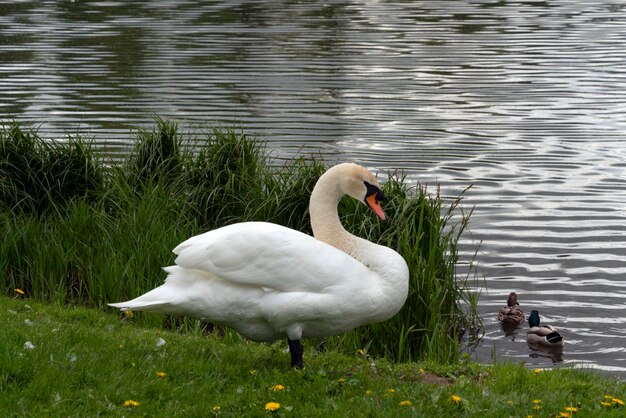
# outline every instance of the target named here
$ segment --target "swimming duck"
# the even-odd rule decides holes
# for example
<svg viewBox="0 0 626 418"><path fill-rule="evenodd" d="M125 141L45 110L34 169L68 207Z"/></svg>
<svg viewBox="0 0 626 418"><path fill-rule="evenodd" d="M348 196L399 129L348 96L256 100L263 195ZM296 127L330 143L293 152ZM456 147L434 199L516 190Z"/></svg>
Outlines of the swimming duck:
<svg viewBox="0 0 626 418"><path fill-rule="evenodd" d="M188 316L230 327L247 338L256 341L272 341L287 337L292 367L303 368L301 337L324 337L342 333L364 324L379 322L390 318L400 310L407 298L409 270L402 256L391 249L352 235L342 227L336 206L343 195L348 195L361 201L384 221L385 215L380 204L384 197L376 177L366 169L356 164L344 163L330 168L318 180L311 194L309 209L314 237L289 228L266 222L248 222L233 224L189 238L172 250L177 256L174 266L164 267L167 277L164 284L130 301L108 304L123 310L147 311Z"/></svg>
<svg viewBox="0 0 626 418"><path fill-rule="evenodd" d="M499 312L498 320L504 324L502 325L515 326L519 325L525 320L525 316L523 310L519 306L517 299L517 295L515 292L511 292L507 299L507 305L501 308Z"/></svg>
<svg viewBox="0 0 626 418"><path fill-rule="evenodd" d="M530 328L527 333L527 342L530 348L535 349L547 348L552 349L561 349L564 343L563 337L555 328L549 325L540 325L540 317L537 310L532 310L528 320Z"/></svg>

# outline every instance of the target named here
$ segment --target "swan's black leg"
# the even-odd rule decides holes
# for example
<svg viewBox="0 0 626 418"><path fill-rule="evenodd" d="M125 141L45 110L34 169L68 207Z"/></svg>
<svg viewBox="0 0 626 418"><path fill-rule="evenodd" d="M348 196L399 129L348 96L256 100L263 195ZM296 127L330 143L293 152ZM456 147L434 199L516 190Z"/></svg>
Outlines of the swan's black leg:
<svg viewBox="0 0 626 418"><path fill-rule="evenodd" d="M288 344L291 357L291 367L301 369L304 367L303 362L303 349L302 345L299 340L294 340L288 339Z"/></svg>

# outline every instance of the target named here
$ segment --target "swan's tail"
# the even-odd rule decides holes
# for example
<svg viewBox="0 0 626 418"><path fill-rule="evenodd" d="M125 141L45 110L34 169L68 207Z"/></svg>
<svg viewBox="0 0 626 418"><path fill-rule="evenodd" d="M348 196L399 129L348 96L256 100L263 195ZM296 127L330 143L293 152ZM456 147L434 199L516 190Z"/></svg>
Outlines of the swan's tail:
<svg viewBox="0 0 626 418"><path fill-rule="evenodd" d="M184 290L185 286L184 280L178 278L172 279L172 273L181 269L177 266L171 266L163 269L170 274L164 284L134 299L122 302L114 303L108 303L109 306L121 309L123 311L130 310L154 312L169 314L179 314L181 302L188 296Z"/></svg>
<svg viewBox="0 0 626 418"><path fill-rule="evenodd" d="M123 311L129 310L158 312L165 313L169 313L170 309L174 306L173 301L167 299L168 297L166 289L161 289L166 285L163 285L147 293L129 301L114 303L108 303L109 306L121 309Z"/></svg>
<svg viewBox="0 0 626 418"><path fill-rule="evenodd" d="M178 266L172 266L164 268L168 275L164 284L134 299L123 302L109 304L110 306L124 310L146 311L174 315L188 316L217 323L225 324L232 320L233 309L238 309L251 318L256 318L261 315L258 301L265 295L265 291L261 288L229 282L207 272Z"/></svg>

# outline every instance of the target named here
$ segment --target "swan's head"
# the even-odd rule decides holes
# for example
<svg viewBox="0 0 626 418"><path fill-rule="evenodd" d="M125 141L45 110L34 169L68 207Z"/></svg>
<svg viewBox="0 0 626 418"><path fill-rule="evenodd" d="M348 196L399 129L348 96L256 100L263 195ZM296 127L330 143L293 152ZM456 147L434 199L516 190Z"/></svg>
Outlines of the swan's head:
<svg viewBox="0 0 626 418"><path fill-rule="evenodd" d="M350 163L345 163L334 167L330 170L336 171L340 174L338 183L342 192L366 204L381 220L385 220L385 215L380 204L384 199L384 195L377 179L372 173L365 168L359 165Z"/></svg>

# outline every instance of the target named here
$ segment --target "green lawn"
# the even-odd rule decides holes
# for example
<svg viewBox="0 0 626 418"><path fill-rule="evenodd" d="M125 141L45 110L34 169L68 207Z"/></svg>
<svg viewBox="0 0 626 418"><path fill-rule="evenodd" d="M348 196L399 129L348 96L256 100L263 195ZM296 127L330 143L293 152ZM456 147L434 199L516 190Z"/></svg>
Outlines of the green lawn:
<svg viewBox="0 0 626 418"><path fill-rule="evenodd" d="M620 405L626 397L626 384L586 371L565 369L537 372L512 364L485 366L465 362L458 366L412 363L396 364L359 353L320 352L307 343L305 355L306 370L298 371L289 369L289 356L284 343L260 344L245 341L229 333L223 338L216 335L203 335L199 328L179 333L137 325L132 319L94 309L44 304L27 299L0 297L0 416L186 416L322 416L391 416L457 416L498 417L557 416L565 412L578 416L625 416L626 408Z"/></svg>

